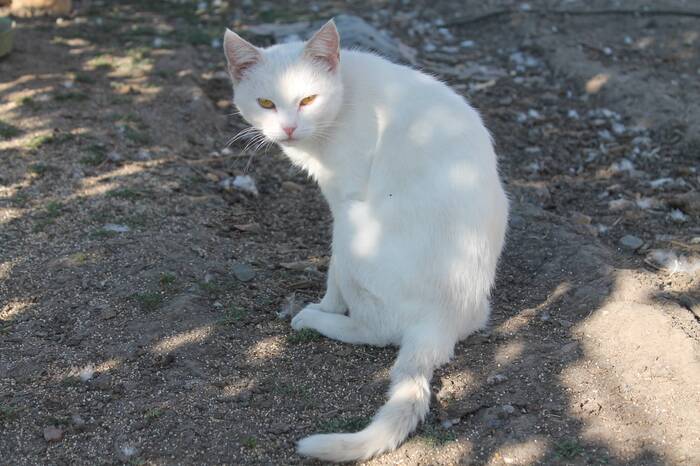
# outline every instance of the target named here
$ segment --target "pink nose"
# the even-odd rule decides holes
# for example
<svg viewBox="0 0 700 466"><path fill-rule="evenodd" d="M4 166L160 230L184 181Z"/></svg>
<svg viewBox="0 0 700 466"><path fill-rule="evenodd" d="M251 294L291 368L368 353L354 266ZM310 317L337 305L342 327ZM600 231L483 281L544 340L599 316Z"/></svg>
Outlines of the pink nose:
<svg viewBox="0 0 700 466"><path fill-rule="evenodd" d="M294 126L290 126L292 127L283 127L284 132L288 135L287 136L291 138L293 133L296 129L298 127Z"/></svg>

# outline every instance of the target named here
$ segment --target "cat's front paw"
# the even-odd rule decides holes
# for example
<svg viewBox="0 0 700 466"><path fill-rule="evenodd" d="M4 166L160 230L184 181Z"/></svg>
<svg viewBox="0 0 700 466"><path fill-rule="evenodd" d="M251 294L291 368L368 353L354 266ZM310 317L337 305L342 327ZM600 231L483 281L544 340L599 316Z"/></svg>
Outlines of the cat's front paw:
<svg viewBox="0 0 700 466"><path fill-rule="evenodd" d="M323 312L309 305L297 313L291 321L291 325L293 329L298 331L305 328L313 328L313 322L315 318L314 314L316 313Z"/></svg>

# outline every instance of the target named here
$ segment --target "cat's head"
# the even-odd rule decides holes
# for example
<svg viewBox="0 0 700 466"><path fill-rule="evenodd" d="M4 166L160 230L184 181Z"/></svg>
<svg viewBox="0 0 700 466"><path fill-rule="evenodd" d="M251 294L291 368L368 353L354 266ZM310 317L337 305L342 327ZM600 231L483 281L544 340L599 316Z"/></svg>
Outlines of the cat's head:
<svg viewBox="0 0 700 466"><path fill-rule="evenodd" d="M234 103L245 120L264 134L269 140L284 145L292 145L305 140L326 135L341 107L343 89L340 74L339 36L333 20L326 23L307 43L293 43L277 45L263 49L254 46L227 28L224 39L224 49L234 89Z"/></svg>

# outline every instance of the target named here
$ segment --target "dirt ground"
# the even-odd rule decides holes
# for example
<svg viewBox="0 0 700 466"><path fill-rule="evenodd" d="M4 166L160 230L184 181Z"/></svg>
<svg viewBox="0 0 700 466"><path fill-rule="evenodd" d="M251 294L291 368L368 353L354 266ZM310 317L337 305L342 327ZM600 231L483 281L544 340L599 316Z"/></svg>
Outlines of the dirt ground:
<svg viewBox="0 0 700 466"><path fill-rule="evenodd" d="M245 32L251 25L325 18L341 13L356 14L415 51L415 65L441 77L479 108L495 139L513 208L508 239L494 292L491 328L460 343L453 361L436 373L433 382L435 397L427 422L397 451L363 463L369 465L527 464L700 465L700 123L700 9L695 1L457 1L249 2L77 2L72 17L17 19L15 52L0 61L0 464L309 464L294 453L294 441L314 432L359 430L383 402L395 349L343 345L310 333L294 333L278 310L321 297L324 287L331 218L317 188L273 149L256 154L241 141L224 150L228 139L246 125L234 116L219 38L225 24L262 43L269 39ZM245 173L256 179L259 196L226 187L226 180Z"/></svg>

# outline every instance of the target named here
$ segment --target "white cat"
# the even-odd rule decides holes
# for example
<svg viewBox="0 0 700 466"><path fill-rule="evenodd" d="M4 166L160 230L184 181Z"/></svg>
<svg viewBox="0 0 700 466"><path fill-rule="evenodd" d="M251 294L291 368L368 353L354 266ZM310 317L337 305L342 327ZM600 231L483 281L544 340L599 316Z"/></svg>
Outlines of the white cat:
<svg viewBox="0 0 700 466"><path fill-rule="evenodd" d="M389 398L368 427L357 433L313 435L298 442L299 454L332 461L362 460L397 447L423 420L429 409L432 370L450 360L456 343L486 324L490 310L488 301L506 229L509 204L500 180L492 141L477 112L463 98L432 77L366 52L340 50L338 31L330 20L308 42L277 45L261 50L227 29L223 43L234 88L234 102L243 117L268 140L278 144L293 163L305 169L319 184L333 215L332 256L329 267L326 293L320 303L308 305L291 320L293 329L313 328L327 337L353 344L401 346L392 370Z"/></svg>

